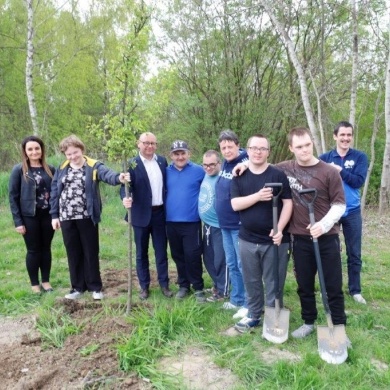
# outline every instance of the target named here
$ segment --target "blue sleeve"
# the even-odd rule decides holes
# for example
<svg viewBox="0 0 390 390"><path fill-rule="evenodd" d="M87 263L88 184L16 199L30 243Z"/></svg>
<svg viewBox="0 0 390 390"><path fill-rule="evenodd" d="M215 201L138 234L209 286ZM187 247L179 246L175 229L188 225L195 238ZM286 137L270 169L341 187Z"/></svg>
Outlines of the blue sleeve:
<svg viewBox="0 0 390 390"><path fill-rule="evenodd" d="M368 159L365 153L359 153L359 154L354 167L352 170L342 167L340 174L343 181L351 187L357 189L359 189L364 183L367 175L368 167Z"/></svg>
<svg viewBox="0 0 390 390"><path fill-rule="evenodd" d="M98 179L99 180L107 184L115 186L116 185L120 184L119 177L119 173L116 172L112 170L107 167L102 163L101 163L95 168L97 169Z"/></svg>

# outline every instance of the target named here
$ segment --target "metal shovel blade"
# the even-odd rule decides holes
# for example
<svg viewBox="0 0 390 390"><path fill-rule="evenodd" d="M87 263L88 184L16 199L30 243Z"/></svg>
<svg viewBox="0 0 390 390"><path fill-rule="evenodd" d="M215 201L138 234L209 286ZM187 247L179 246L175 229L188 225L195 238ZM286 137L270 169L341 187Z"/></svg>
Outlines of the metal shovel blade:
<svg viewBox="0 0 390 390"><path fill-rule="evenodd" d="M318 350L321 358L328 363L333 364L340 364L346 361L348 357L348 353L347 349L350 344L349 340L346 334L345 327L344 325L335 325L331 328L327 326L317 326Z"/></svg>
<svg viewBox="0 0 390 390"><path fill-rule="evenodd" d="M263 330L262 337L271 342L276 344L280 344L284 342L288 339L289 323L289 319L290 311L286 309L280 309L278 310L272 307L265 307L264 319L263 324Z"/></svg>

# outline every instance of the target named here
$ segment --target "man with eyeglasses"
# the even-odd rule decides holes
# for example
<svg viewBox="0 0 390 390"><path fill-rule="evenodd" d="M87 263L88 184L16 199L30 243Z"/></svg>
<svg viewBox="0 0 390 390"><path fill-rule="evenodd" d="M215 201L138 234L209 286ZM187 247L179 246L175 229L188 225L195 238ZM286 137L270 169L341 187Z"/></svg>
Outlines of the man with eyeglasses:
<svg viewBox="0 0 390 390"><path fill-rule="evenodd" d="M140 288L140 299L145 300L149 298L151 278L149 267L149 240L151 236L155 254L155 259L159 284L163 295L168 298L172 298L173 294L169 287L167 248L166 223L165 223L166 175L167 160L162 156L156 154L157 144L156 136L149 132L141 134L137 143L139 155L129 161L129 165L131 198L126 198L123 184L120 192L125 208L132 207L131 222L134 233L134 240L136 248L136 267Z"/></svg>
<svg viewBox="0 0 390 390"><path fill-rule="evenodd" d="M292 196L287 177L283 172L268 163L268 157L270 152L268 139L259 133L249 138L247 145L247 151L249 158L248 169L240 176L233 178L231 188L231 203L234 210L239 212L241 224L239 234L239 246L243 277L248 303L248 314L235 325L236 330L243 333L248 332L259 325L262 312L265 304L270 307L275 307L274 274L274 254L272 246L277 244L279 255L279 280L280 302L283 308L283 292L289 257L290 237L287 231L288 225L293 209ZM278 201L278 232L273 232L273 206L272 201L273 195L273 188L265 187L266 183L281 183L282 187Z"/></svg>
<svg viewBox="0 0 390 390"><path fill-rule="evenodd" d="M171 146L170 155L172 162L167 168L167 189L166 212L166 220L167 234L172 257L176 265L178 277L179 290L176 295L176 299L183 299L190 294L191 285L196 299L200 304L207 301L203 290L204 288L202 261L202 229L201 222L198 211L198 202L200 187L204 177L204 172L201 166L190 161L190 151L187 142L180 140L175 140Z"/></svg>
<svg viewBox="0 0 390 390"><path fill-rule="evenodd" d="M313 156L313 141L309 129L302 127L297 127L290 130L288 137L289 149L294 155L295 159L281 162L275 165L287 175L292 194L294 211L291 218L288 230L292 237L292 251L294 266L294 272L298 286L297 290L301 305L301 316L304 323L290 334L295 338L303 338L309 336L314 330L314 326L318 313L316 305L315 280L317 269L315 251L312 239L317 237L329 306L334 325L346 325L346 319L344 297L342 287L342 275L338 221L344 213L346 208L342 181L338 172L327 164ZM318 195L314 204L315 224L311 225L307 207L299 194L300 190L313 188L317 190ZM242 173L246 166L242 164L234 169L236 175Z"/></svg>
<svg viewBox="0 0 390 390"><path fill-rule="evenodd" d="M227 271L224 251L223 246L222 234L215 208L215 186L221 166L219 154L216 150L208 150L203 156L203 168L206 173L201 185L200 190L198 204L198 209L199 215L203 223L203 262L213 282L213 292L211 296L207 298L207 302L214 302L223 301L228 294L229 284L227 280Z"/></svg>

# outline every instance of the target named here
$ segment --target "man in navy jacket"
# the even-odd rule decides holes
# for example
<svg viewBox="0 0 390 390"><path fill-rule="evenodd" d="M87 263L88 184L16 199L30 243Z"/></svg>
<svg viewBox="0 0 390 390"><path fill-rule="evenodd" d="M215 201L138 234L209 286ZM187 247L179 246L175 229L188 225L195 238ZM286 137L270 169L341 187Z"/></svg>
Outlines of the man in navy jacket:
<svg viewBox="0 0 390 390"><path fill-rule="evenodd" d="M357 303L367 304L361 293L361 283L360 276L362 264L361 255L362 225L362 220L360 202L360 189L364 183L367 175L368 167L368 160L366 154L350 147L353 140L353 127L351 123L344 121L340 121L335 127L333 137L336 142L336 148L318 157L336 168L342 178L347 208L339 222L342 226L346 246L348 275L348 286L350 294Z"/></svg>
<svg viewBox="0 0 390 390"><path fill-rule="evenodd" d="M125 208L132 207L131 222L133 227L136 250L136 264L137 274L141 290L140 299L144 300L149 297L150 277L148 252L149 248L149 239L151 235L154 249L158 279L163 295L169 298L174 296L169 287L167 247L166 226L165 222L166 174L167 160L163 157L155 154L157 146L156 138L154 134L147 132L141 135L137 143L139 155L131 160L129 170L131 180L130 184L131 200L125 198L124 186L121 187L121 195Z"/></svg>

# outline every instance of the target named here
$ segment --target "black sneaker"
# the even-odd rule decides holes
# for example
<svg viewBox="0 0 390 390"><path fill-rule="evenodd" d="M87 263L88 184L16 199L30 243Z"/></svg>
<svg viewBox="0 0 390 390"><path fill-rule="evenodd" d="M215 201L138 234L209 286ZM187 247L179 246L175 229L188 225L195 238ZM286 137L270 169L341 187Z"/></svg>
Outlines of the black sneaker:
<svg viewBox="0 0 390 390"><path fill-rule="evenodd" d="M194 294L196 299L198 303L205 303L206 301L206 299L205 294L203 290L198 290L197 292L196 290Z"/></svg>
<svg viewBox="0 0 390 390"><path fill-rule="evenodd" d="M183 299L187 296L189 295L189 289L184 287L180 287L178 292L176 294L176 298L179 299Z"/></svg>

